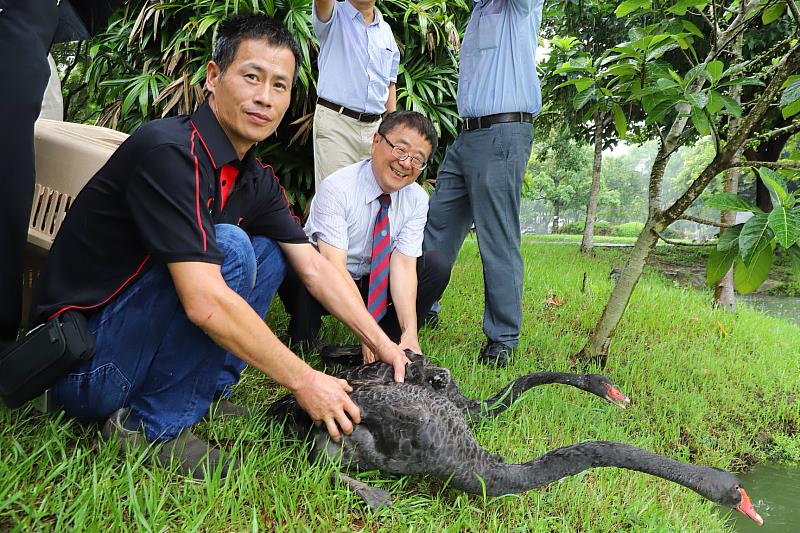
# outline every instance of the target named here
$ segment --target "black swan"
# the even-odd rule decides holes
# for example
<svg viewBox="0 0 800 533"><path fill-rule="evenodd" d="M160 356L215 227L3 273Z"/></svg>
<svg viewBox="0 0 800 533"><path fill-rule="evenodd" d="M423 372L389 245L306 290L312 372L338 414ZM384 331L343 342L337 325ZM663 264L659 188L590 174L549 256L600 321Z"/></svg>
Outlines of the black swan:
<svg viewBox="0 0 800 533"><path fill-rule="evenodd" d="M277 400L268 411L268 415L285 421L285 426L301 437L309 435L312 445L312 459L321 456L340 461L348 470L377 470L392 474L429 474L465 492L494 496L522 492L580 472L589 468L611 466L643 472L678 483L721 505L736 509L760 524L762 520L736 477L719 469L682 463L642 449L616 442L586 442L556 449L524 464L506 464L503 459L484 450L475 439L465 419L475 421L498 414L506 409L527 390L538 385L552 383L568 384L587 391L623 408L630 400L603 376L550 372L535 373L516 379L490 400L478 401L464 397L447 369L430 364L423 355L409 354L405 383L393 383L391 367L380 362L344 370L336 375L347 380L353 388L351 397L361 410L361 422L349 436L343 436L341 445L331 441L324 426L316 427L291 395ZM375 509L390 500L387 493L342 475L341 479L357 491Z"/></svg>

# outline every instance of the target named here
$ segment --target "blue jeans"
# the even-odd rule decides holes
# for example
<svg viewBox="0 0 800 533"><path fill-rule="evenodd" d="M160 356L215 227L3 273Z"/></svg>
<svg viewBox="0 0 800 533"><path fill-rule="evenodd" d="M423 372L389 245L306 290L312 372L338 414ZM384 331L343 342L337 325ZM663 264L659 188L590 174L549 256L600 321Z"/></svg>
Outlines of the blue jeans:
<svg viewBox="0 0 800 533"><path fill-rule="evenodd" d="M149 440L169 440L200 420L208 410L215 396L228 396L246 364L214 343L204 332L189 321L176 293L172 279L166 266L159 265L152 268L129 288L89 319L89 326L96 339L97 349L95 356L55 385L51 391L54 400L69 415L86 420L103 420L119 408L130 407L132 422L141 422ZM264 237L251 238L237 226L221 224L216 226L217 243L224 256L221 273L228 286L242 296L261 317L265 316L273 297L284 278L286 267L285 259L277 243Z"/></svg>

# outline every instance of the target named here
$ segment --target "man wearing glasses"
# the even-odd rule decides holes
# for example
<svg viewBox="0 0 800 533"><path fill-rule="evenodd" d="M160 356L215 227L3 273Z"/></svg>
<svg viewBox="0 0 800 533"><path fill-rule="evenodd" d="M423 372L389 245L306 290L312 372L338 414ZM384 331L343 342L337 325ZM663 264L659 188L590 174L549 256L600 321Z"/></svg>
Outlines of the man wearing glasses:
<svg viewBox="0 0 800 533"><path fill-rule="evenodd" d="M417 331L434 301L440 297L449 280L449 266L437 251L422 253L422 243L428 208L428 196L417 182L437 144L437 135L430 121L418 112L398 111L387 115L372 138L370 158L346 167L330 175L319 187L312 203L305 231L309 238L362 298L368 310L391 339L403 347L420 353ZM288 331L292 344L309 347L316 339L325 310L308 292L294 273L289 271L280 293L291 320ZM376 359L368 348L362 347L365 363Z"/></svg>

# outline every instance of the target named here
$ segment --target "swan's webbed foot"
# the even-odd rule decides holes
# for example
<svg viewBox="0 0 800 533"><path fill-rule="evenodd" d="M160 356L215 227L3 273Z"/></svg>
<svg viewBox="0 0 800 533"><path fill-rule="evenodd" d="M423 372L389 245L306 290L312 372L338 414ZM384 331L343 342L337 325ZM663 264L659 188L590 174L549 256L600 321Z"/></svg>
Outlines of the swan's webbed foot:
<svg viewBox="0 0 800 533"><path fill-rule="evenodd" d="M359 495L366 503L372 511L391 506L393 503L391 495L389 492L367 484L350 477L340 472L338 472L331 475L349 487Z"/></svg>

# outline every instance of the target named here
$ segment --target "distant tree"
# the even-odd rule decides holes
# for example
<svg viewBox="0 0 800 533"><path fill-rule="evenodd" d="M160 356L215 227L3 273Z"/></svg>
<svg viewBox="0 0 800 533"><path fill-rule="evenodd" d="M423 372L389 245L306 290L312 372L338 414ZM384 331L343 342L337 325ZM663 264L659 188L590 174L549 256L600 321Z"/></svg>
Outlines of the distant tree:
<svg viewBox="0 0 800 533"><path fill-rule="evenodd" d="M569 209L579 209L585 202L588 195L590 184L591 153L588 147L579 145L569 134L568 130L551 130L549 135L536 141L527 169L523 190L523 194L530 198L543 201L552 208L552 233L558 233L560 220L564 212Z"/></svg>

